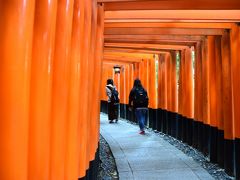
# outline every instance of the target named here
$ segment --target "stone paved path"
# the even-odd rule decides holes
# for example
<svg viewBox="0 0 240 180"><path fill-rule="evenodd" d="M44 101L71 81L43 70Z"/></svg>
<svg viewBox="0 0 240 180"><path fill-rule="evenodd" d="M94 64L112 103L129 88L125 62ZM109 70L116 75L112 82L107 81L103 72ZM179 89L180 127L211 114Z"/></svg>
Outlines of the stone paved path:
<svg viewBox="0 0 240 180"><path fill-rule="evenodd" d="M146 131L146 135L142 135L138 134L139 130L138 126L119 120L118 124L109 124L107 118L106 114L101 114L101 134L106 140L109 144L116 161L117 166L119 174L120 180L189 180L213 180L214 178L205 170L190 157L189 157L179 150L164 140L160 137L151 132Z"/></svg>

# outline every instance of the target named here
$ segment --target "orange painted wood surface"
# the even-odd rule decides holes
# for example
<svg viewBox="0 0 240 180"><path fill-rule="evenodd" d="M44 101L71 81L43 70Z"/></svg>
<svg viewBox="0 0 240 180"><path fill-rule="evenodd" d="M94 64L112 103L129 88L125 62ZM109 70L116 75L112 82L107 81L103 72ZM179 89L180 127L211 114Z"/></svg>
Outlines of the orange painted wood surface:
<svg viewBox="0 0 240 180"><path fill-rule="evenodd" d="M207 52L208 46L208 42L207 44L208 39L207 38L204 42L203 40L202 49L202 89L203 111L203 123L206 124L210 124L210 111L209 88L209 82L208 84L209 78L209 60L207 55L208 51Z"/></svg>
<svg viewBox="0 0 240 180"><path fill-rule="evenodd" d="M53 65L53 75L52 98L51 128L51 132L50 169L50 180L57 179L64 179L65 166L66 142L66 127L68 124L67 118L68 98L69 88L65 88L69 86L69 72L70 64L69 60L71 56L71 52L69 51L71 48L72 26L73 8L73 0L59 0L58 3L57 15L56 28L56 32L55 47Z"/></svg>
<svg viewBox="0 0 240 180"><path fill-rule="evenodd" d="M87 103L88 81L85 81L87 78L88 61L86 60L84 51L86 50L85 45L85 40L86 42L85 35L86 32L85 27L86 19L85 15L85 11L87 11L85 3L87 2L85 1L80 1L80 15L81 21L80 37L82 40L80 46L80 66L79 64L80 72L80 87L79 94L81 95L80 102L79 115L80 113L79 122L79 127L82 131L79 131L79 142L81 142L79 145L79 152L80 150L79 159L79 177L84 177L85 175L87 166L86 165L85 160L87 152L86 145L87 147L87 131L88 133L87 124L85 120L86 118L87 120L87 112L88 108L86 104Z"/></svg>
<svg viewBox="0 0 240 180"><path fill-rule="evenodd" d="M224 133L224 138L228 139L232 139L233 137L233 118L232 103L233 99L232 94L232 73L231 65L230 38L230 34L229 32L225 32L221 39L221 46L222 66L222 103L223 107Z"/></svg>
<svg viewBox="0 0 240 180"><path fill-rule="evenodd" d="M1 105L0 112L0 138L1 142L0 149L0 179L5 180L14 179L25 180L28 176L28 154L29 122L29 106L30 74L32 54L32 41L33 35L34 13L35 1L29 0L23 1L14 0L10 1L0 1L0 9L1 13L0 20L1 33L0 38L0 51L1 57L0 74L1 76L0 81L1 85L0 92Z"/></svg>
<svg viewBox="0 0 240 180"><path fill-rule="evenodd" d="M208 75L209 81L208 79L209 87L209 96L210 120L210 124L212 127L216 127L217 125L217 113L216 108L217 110L217 106L216 101L217 103L216 88L217 84L216 83L216 65L215 48L215 37L211 36L208 36L208 55L209 73L209 77Z"/></svg>
<svg viewBox="0 0 240 180"><path fill-rule="evenodd" d="M98 2L108 2L106 3L105 4L105 10L109 11L124 10L172 10L170 9L174 10L178 9L183 10L201 10L205 9L207 10L211 10L216 9L214 10L222 9L226 10L227 9L231 10L234 9L239 9L240 5L240 2L237 0L230 0L227 2L224 0L212 0L214 1L202 0L194 1L188 0L180 1L176 0L166 1L160 1L148 0L138 1L120 0L122 1L116 0L98 0ZM124 2L124 1L128 1L129 2Z"/></svg>
<svg viewBox="0 0 240 180"><path fill-rule="evenodd" d="M235 25L233 25L233 27L231 31L230 32L231 58L231 62L232 80L233 106L232 105L233 111L233 115L234 123L233 122L232 126L234 125L234 136L238 138L240 138L240 129L239 131L240 123L240 113L239 109L240 99L239 91L240 87L240 78L239 73L240 63L240 59L238 51L240 47L240 37L239 33L240 31L239 26Z"/></svg>
<svg viewBox="0 0 240 180"><path fill-rule="evenodd" d="M197 122L198 121L202 122L203 120L202 113L203 115L202 92L202 56L202 46L201 48L202 43L200 42L196 44L195 49L195 63L194 84L194 118Z"/></svg>
<svg viewBox="0 0 240 180"><path fill-rule="evenodd" d="M177 103L178 105L177 92L177 64L176 55L176 51L172 51L170 55L171 55L171 90L170 88L171 96L171 111L176 113L178 110Z"/></svg>
<svg viewBox="0 0 240 180"><path fill-rule="evenodd" d="M57 1L54 0L49 3L46 1L36 1L35 8L34 28L33 37L32 64L31 62L31 76L30 99L30 112L29 116L30 120L29 125L29 157L28 176L34 179L49 179L50 161L50 135L51 131L50 124L51 120L51 116L52 85L53 63L55 40L56 19L57 11Z"/></svg>
<svg viewBox="0 0 240 180"><path fill-rule="evenodd" d="M160 108L166 110L167 108L167 82L166 65L166 56L164 55L160 55L159 58L159 84L160 82L159 87L160 87L159 89L160 97L159 95L159 100Z"/></svg>
<svg viewBox="0 0 240 180"><path fill-rule="evenodd" d="M156 84L157 86L156 81L156 68L155 59L152 57L149 61L149 90L148 94L149 98L149 107L153 109L157 109L157 89Z"/></svg>
<svg viewBox="0 0 240 180"><path fill-rule="evenodd" d="M223 110L223 103L222 94L223 90L222 75L222 63L221 46L221 37L216 37L215 40L215 56L216 62L215 60L216 68L216 104L217 104L215 108L216 108L216 115L217 125L218 129L223 130L224 130Z"/></svg>
<svg viewBox="0 0 240 180"><path fill-rule="evenodd" d="M96 123L96 127L95 132L96 130L95 149L99 148L98 147L100 132L100 91L96 91L96 89L99 90L100 90L101 86L101 76L103 57L103 46L104 40L103 36L104 26L104 6L99 4L97 6L97 29L96 40L97 38L96 45L96 49L95 62L94 67L95 65L94 73L95 71L95 77L94 81L96 81L96 83L94 83L94 90L95 88L94 94L97 96L94 99L93 103L95 103L95 110L94 112L96 113L94 117L95 117Z"/></svg>
<svg viewBox="0 0 240 180"><path fill-rule="evenodd" d="M73 16L72 32L71 45L70 70L69 89L69 94L67 114L67 120L68 122L66 128L66 145L65 166L64 179L75 179L79 177L79 159L81 154L80 147L78 143L80 139L80 133L82 127L79 126L80 122L80 116L79 111L81 102L80 99L81 95L80 94L80 80L81 74L80 70L81 58L80 50L81 46L81 36L80 32L82 31L81 20L81 16L77 15L82 12L80 5L80 0L74 1ZM83 136L86 134L81 134Z"/></svg>
<svg viewBox="0 0 240 180"><path fill-rule="evenodd" d="M89 3L91 7L89 10L92 10L90 11L91 17L91 23L90 28L91 34L90 38L89 67L89 78L90 82L94 82L94 81L96 78L95 70L96 54L96 47L95 47L97 39L96 37L97 33L97 6L93 1L89 1L91 2ZM92 142L93 143L89 143L89 161L93 161L95 158L96 148L96 144L95 140L97 136L96 123L95 111L97 110L93 103L95 101L97 101L97 99L95 99L95 95L94 95L96 91L94 83L89 83L89 93L91 94L88 101L89 111L90 127L88 133L89 131L88 138L89 136L88 142Z"/></svg>

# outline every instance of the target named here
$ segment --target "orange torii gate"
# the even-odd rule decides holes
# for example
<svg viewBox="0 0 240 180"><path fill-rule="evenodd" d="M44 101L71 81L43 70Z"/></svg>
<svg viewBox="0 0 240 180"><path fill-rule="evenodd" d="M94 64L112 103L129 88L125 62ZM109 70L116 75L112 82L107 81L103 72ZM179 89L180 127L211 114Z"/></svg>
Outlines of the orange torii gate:
<svg viewBox="0 0 240 180"><path fill-rule="evenodd" d="M1 143L0 148L0 180L54 179L67 180L87 177L94 179L96 175L99 132L99 92L92 90L100 88L101 60L103 49L103 31L104 15L103 7L94 1L84 0L44 0L40 1L30 0L14 0L10 1L0 1L0 7L1 15L0 19L1 33L0 37L1 55L1 95L0 125L1 129L0 136Z"/></svg>
<svg viewBox="0 0 240 180"><path fill-rule="evenodd" d="M238 51L240 47L239 11L240 7L240 0L181 0L140 0L22 0L0 1L1 48L0 81L2 85L0 96L0 141L0 180L55 179L96 179L96 168L98 160L99 120L99 103L101 92L105 90L104 78L114 77L120 86L120 91L124 93L123 105L127 100L127 95L135 77L140 77L149 92L150 98L150 116L152 120L148 125L153 128L169 134L195 147L210 157L211 161L216 162L230 174L240 178L240 105L240 96L238 92L240 87L240 59ZM119 75L114 75L112 68L116 63L124 67L124 71ZM195 53L194 72L192 53L193 48ZM179 78L176 72L179 67ZM123 115L128 118L133 118L128 115ZM140 58L145 55L150 57Z"/></svg>
<svg viewBox="0 0 240 180"><path fill-rule="evenodd" d="M193 13L194 18L189 18L190 11L175 11L176 15L170 11L157 11L160 9L165 9L164 3L172 5L173 2L167 1L163 3L158 1L144 2L105 2L105 42L118 44L125 43L128 47L120 47L114 49L123 52L125 48L128 52L135 52L140 50L153 51L155 49L132 47L137 44L145 43L167 45L186 45L186 42L191 43L195 50L195 66L194 95L190 95L194 100L194 107L193 104L190 112L195 112L189 114L187 109L180 110L186 118L194 119L193 132L193 140L189 140L184 133L181 138L186 138L185 141L197 147L207 154L209 153L212 161L217 162L227 170L231 174L233 174L233 164L234 159L233 154L233 146L234 134L238 128L233 129L233 123L239 119L232 116L234 111L230 111L233 97L230 92L233 86L238 87L238 85L232 86L228 83L233 82L231 72L234 68L225 60L230 58L234 60L240 58L235 56L236 54L231 47L237 47L236 38L236 33L240 30L235 23L230 22L239 22L239 11L225 11L225 17L218 11L213 18L213 12L198 10ZM181 90L187 90L187 78L193 78L193 75L187 75L186 72L180 76L184 88L179 89L181 95L178 96L180 100L179 104L189 102L189 98L186 96L186 92L181 94ZM189 68L190 63L185 64L188 55L182 51L180 54L185 59L182 63L181 71L185 71L187 67ZM179 9L186 8L183 4L174 2L173 6L168 5L168 9L178 6ZM237 1L230 1L225 7L231 3L236 5L235 10L240 7ZM220 94L223 88L225 93L224 104ZM197 41L190 41L192 37L196 37L201 36ZM197 9L195 5L189 4L188 8L193 7ZM186 130L193 125L186 124ZM197 127L203 125L207 128L204 129ZM108 48L113 52L114 48L109 46ZM210 148L208 148L208 142L212 142ZM234 160L239 163L239 156ZM234 105L240 104L236 99ZM173 22L179 19L182 23ZM168 19L163 17L169 13ZM186 37L187 41L183 42L184 36ZM160 36L169 36L168 39ZM233 59L228 55L233 54ZM227 63L224 68L222 63ZM215 79L216 83L210 83ZM236 152L239 146L235 147ZM197 137L200 142L196 142ZM215 9L221 9L218 3L219 7ZM156 11L147 11L155 9ZM193 93L193 85L191 89ZM239 80L234 81L239 83Z"/></svg>

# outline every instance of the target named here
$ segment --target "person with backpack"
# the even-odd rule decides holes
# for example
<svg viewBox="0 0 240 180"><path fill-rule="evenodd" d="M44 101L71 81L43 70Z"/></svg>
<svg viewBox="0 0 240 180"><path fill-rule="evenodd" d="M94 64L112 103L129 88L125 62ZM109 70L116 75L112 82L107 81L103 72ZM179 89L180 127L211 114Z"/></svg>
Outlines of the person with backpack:
<svg viewBox="0 0 240 180"><path fill-rule="evenodd" d="M148 106L149 100L147 92L142 85L140 80L138 79L137 78L134 82L134 86L131 91L129 95L129 106L130 112L133 108L134 109L136 118L139 124L140 130L140 134L145 134L145 129L144 131L145 124L147 120Z"/></svg>
<svg viewBox="0 0 240 180"><path fill-rule="evenodd" d="M109 123L113 123L113 121L118 122L118 113L119 99L118 94L119 94L115 86L114 85L113 81L112 79L108 79L107 81L106 90L106 94L108 97L108 117Z"/></svg>

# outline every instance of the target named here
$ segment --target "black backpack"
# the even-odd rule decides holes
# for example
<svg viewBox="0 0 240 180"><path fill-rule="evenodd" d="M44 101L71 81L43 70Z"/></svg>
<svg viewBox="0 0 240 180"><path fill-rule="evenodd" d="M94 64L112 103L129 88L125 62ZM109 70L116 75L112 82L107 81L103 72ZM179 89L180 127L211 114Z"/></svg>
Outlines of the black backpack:
<svg viewBox="0 0 240 180"><path fill-rule="evenodd" d="M149 99L147 95L147 93L144 88L136 88L134 97L133 102L134 106L137 107L148 107L148 103Z"/></svg>
<svg viewBox="0 0 240 180"><path fill-rule="evenodd" d="M115 104L119 103L119 98L118 95L119 95L118 91L114 88L109 89L111 90L111 95L110 99L111 103Z"/></svg>

